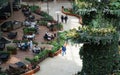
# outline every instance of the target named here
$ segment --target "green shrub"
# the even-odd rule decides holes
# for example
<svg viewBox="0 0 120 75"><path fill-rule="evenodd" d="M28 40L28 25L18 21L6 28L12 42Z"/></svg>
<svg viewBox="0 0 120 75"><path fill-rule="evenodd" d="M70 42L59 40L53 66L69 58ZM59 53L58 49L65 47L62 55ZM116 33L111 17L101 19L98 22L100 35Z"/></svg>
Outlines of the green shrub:
<svg viewBox="0 0 120 75"><path fill-rule="evenodd" d="M40 25L47 26L47 23L49 22L45 21L39 21L38 24Z"/></svg>
<svg viewBox="0 0 120 75"><path fill-rule="evenodd" d="M42 58L48 55L49 51L47 50L45 50L41 52L32 58L26 58L24 59L28 61L32 64L36 64L36 62L37 62Z"/></svg>
<svg viewBox="0 0 120 75"><path fill-rule="evenodd" d="M7 46L7 51L11 53L12 54L16 54L17 52L17 47L13 46Z"/></svg>
<svg viewBox="0 0 120 75"><path fill-rule="evenodd" d="M64 8L64 11L70 13L70 10L68 8Z"/></svg>
<svg viewBox="0 0 120 75"><path fill-rule="evenodd" d="M34 12L38 9L40 9L40 7L35 5L33 6L29 6L31 11Z"/></svg>
<svg viewBox="0 0 120 75"><path fill-rule="evenodd" d="M27 28L27 27L23 29L24 34L30 34L35 33L36 29L34 28Z"/></svg>
<svg viewBox="0 0 120 75"><path fill-rule="evenodd" d="M33 44L38 45L38 42L34 41L33 40Z"/></svg>
<svg viewBox="0 0 120 75"><path fill-rule="evenodd" d="M4 53L7 54L11 54L9 52L5 51L0 51L0 54Z"/></svg>
<svg viewBox="0 0 120 75"><path fill-rule="evenodd" d="M31 63L34 68L36 67L38 61L38 57L33 57L35 58L26 58L24 59Z"/></svg>
<svg viewBox="0 0 120 75"><path fill-rule="evenodd" d="M63 28L63 24L61 23L57 23L59 24L54 25L58 30L62 30Z"/></svg>
<svg viewBox="0 0 120 75"><path fill-rule="evenodd" d="M40 59L45 56L48 55L49 51L48 50L44 50L37 55L39 59Z"/></svg>
<svg viewBox="0 0 120 75"><path fill-rule="evenodd" d="M52 40L51 45L53 45L53 47L51 51L49 52L53 53L60 49L60 48L63 44L61 46L60 42L58 45L58 42L55 41L57 40L53 41Z"/></svg>
<svg viewBox="0 0 120 75"><path fill-rule="evenodd" d="M47 13L43 11L42 11L38 14L41 15L43 18L43 20L48 21L53 21L53 17Z"/></svg>
<svg viewBox="0 0 120 75"><path fill-rule="evenodd" d="M13 43L18 43L22 40L13 40Z"/></svg>

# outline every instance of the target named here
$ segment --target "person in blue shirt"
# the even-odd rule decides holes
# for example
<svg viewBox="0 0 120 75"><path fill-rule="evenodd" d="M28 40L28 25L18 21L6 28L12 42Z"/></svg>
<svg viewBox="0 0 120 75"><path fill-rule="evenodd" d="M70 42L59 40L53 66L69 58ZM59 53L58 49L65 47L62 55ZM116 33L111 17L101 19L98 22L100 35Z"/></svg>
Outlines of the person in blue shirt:
<svg viewBox="0 0 120 75"><path fill-rule="evenodd" d="M66 47L64 46L62 46L62 55L63 57L66 53Z"/></svg>

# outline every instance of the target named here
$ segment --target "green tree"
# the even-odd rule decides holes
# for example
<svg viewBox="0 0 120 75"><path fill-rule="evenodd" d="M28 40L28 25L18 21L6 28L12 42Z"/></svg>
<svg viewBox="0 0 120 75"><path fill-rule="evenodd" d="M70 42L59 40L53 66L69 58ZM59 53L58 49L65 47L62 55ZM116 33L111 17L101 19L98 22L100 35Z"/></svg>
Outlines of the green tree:
<svg viewBox="0 0 120 75"><path fill-rule="evenodd" d="M112 6L111 2L119 2L119 0L114 1L112 0L99 0L101 1L95 0L75 0L78 2L74 2L78 5L80 1L85 1L85 3L91 3L92 5L87 8L86 7L81 9L80 7L78 10L75 11L80 12L76 14L82 15L84 25L88 25L86 26L84 26L78 30L74 29L69 31L68 32L67 36L74 42L76 43L80 43L80 42L84 43L83 47L80 50L80 57L83 61L83 66L81 72L77 74L80 75L111 75L115 73L116 73L117 70L119 70L119 57L118 44L119 36L118 32L116 28L118 27L119 14L118 11L119 11L117 6L113 11L112 7L114 4ZM117 23L112 23L113 21L117 22ZM115 5L118 6L120 5ZM93 9L94 7L94 11ZM90 21L87 21L88 20Z"/></svg>

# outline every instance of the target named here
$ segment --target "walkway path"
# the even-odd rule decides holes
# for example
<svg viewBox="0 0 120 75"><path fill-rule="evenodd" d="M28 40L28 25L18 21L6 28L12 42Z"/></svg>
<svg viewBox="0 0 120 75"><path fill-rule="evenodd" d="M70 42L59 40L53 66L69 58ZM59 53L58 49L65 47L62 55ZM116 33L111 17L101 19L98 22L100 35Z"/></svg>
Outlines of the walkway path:
<svg viewBox="0 0 120 75"><path fill-rule="evenodd" d="M48 58L44 60L44 61L39 64L41 68L41 70L34 75L73 75L79 71L81 70L82 66L82 60L80 58L79 53L79 49L82 45L80 43L79 47L78 45L74 46L69 43L67 46L67 54L64 56L61 55L61 54L53 58ZM71 8L71 3L69 2L64 1L59 3L50 2L49 5L49 14L53 16L53 18L57 20L57 12L59 16L59 22L61 22L60 17L62 14L65 15L65 14L61 13L61 6L63 6L67 8ZM68 23L64 24L66 23L63 23L64 27L64 30L68 30L76 27L78 27L81 25L77 22L79 22L77 18L72 16L68 16L69 20L68 18ZM42 3L38 2L34 4L41 6L41 8L43 11L47 11L47 5L46 3Z"/></svg>

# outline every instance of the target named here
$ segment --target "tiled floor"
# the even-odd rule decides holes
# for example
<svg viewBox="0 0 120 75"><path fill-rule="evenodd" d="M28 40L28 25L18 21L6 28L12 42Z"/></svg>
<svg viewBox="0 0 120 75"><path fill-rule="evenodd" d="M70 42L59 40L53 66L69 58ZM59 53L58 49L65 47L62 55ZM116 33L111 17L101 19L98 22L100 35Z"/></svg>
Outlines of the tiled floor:
<svg viewBox="0 0 120 75"><path fill-rule="evenodd" d="M9 66L9 64L19 62L17 61L21 61L25 62L25 58L27 57L31 58L35 55L30 51L28 49L27 51L23 51L18 49L17 54L15 55L11 55L10 59L5 63L4 63L1 65L0 66L5 68ZM46 31L47 33L49 31L47 27L43 26L39 26L39 34L36 34L34 42L35 41L39 43L45 42L43 43L48 42L44 40L43 37ZM6 21L11 20L17 20L21 22L22 22L26 19L25 18L22 12L21 13L21 9L20 11L15 11L13 16L6 20ZM23 27L13 30L13 32L17 32L18 34L16 38L14 39L21 40L22 40L23 33L23 29L24 25ZM7 33L9 32L5 32L4 31L3 36L7 37ZM36 19L40 18L39 17L39 15L35 15L34 13ZM14 45L13 42L12 45ZM6 45L11 45L9 44L8 44ZM13 38L12 40L14 40Z"/></svg>

